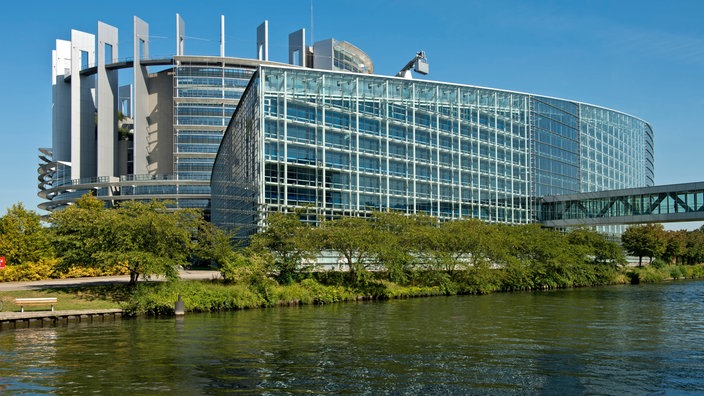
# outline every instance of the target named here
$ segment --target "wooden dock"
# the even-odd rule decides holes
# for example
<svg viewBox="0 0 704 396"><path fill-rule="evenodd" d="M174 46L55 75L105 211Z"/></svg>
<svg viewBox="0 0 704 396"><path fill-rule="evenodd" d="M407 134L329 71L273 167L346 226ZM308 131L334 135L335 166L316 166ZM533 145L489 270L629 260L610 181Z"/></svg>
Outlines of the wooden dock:
<svg viewBox="0 0 704 396"><path fill-rule="evenodd" d="M90 322L97 321L114 320L122 317L123 309L97 309L95 310L74 310L52 311L9 312L0 312L0 330L4 329L30 327L42 327L48 325L54 325L62 323L77 322Z"/></svg>

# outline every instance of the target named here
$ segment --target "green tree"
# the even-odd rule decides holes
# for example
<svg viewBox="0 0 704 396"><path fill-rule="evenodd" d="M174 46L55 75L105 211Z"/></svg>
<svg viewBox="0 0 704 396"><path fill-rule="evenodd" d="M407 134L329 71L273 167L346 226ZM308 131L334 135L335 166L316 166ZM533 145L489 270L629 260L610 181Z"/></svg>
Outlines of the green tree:
<svg viewBox="0 0 704 396"><path fill-rule="evenodd" d="M626 259L622 248L617 243L610 241L602 234L594 230L583 227L571 230L567 235L567 241L576 249L575 253L582 258L584 262L600 265L609 265L615 268L626 264Z"/></svg>
<svg viewBox="0 0 704 396"><path fill-rule="evenodd" d="M39 260L52 258L52 254L47 230L42 226L40 216L34 212L26 209L20 202L8 209L6 215L0 217L0 255L6 257L7 263L12 264L37 263Z"/></svg>
<svg viewBox="0 0 704 396"><path fill-rule="evenodd" d="M694 230L687 233L687 237L685 258L688 264L696 264L704 262L704 225L700 229Z"/></svg>
<svg viewBox="0 0 704 396"><path fill-rule="evenodd" d="M676 231L666 231L666 246L663 255L663 259L667 262L675 264L681 264L685 261L685 257L687 253L687 248L688 232L685 230L680 230Z"/></svg>
<svg viewBox="0 0 704 396"><path fill-rule="evenodd" d="M278 272L279 282L290 283L296 275L310 268L319 251L318 245L311 227L302 223L298 214L294 213L284 213L276 212L268 214L266 221L266 226L263 231L253 236L250 240L250 249L262 257L272 256L274 270Z"/></svg>
<svg viewBox="0 0 704 396"><path fill-rule="evenodd" d="M623 246L627 250L629 254L639 257L639 266L642 266L642 257L649 257L651 262L654 257L659 257L664 253L666 245L666 237L664 227L660 224L647 224L628 227L621 237Z"/></svg>
<svg viewBox="0 0 704 396"><path fill-rule="evenodd" d="M453 221L442 224L443 236L447 244L447 249L453 252L455 262L460 263L465 262L472 266L484 264L489 264L492 259L492 240L496 238L495 227L484 222L478 219L466 219Z"/></svg>
<svg viewBox="0 0 704 396"><path fill-rule="evenodd" d="M165 203L153 201L148 203L132 201L123 202L116 209L104 209L102 203L94 197L84 196L73 206L61 211L53 213L50 219L55 236L54 243L61 256L63 265L90 266L109 268L116 266L123 266L130 273L130 283L134 284L140 276L160 275L172 280L178 276L178 267L189 264L187 260L194 250L194 237L203 219L198 211L190 209L169 210Z"/></svg>
<svg viewBox="0 0 704 396"><path fill-rule="evenodd" d="M362 282L366 281L367 275L367 269L378 263L378 259L374 255L378 241L378 234L373 227L370 221L364 218L356 217L343 217L337 219L323 222L320 231L323 237L323 245L325 249L338 253L339 257L347 267L352 280L356 282Z"/></svg>
<svg viewBox="0 0 704 396"><path fill-rule="evenodd" d="M231 233L225 231L211 223L203 221L199 222L195 240L197 242L194 248L193 256L191 260L199 264L214 265L219 268L227 261L231 260L231 256L234 252L233 237Z"/></svg>
<svg viewBox="0 0 704 396"><path fill-rule="evenodd" d="M91 195L85 195L76 201L75 205L70 206L63 210L54 212L49 217L52 233L52 244L60 260L59 269L66 271L73 266L79 266L89 267L94 266L93 256L98 253L108 241L102 240L109 235L110 228L102 229L110 224L103 220L104 203Z"/></svg>
<svg viewBox="0 0 704 396"><path fill-rule="evenodd" d="M405 283L412 272L418 264L418 255L417 242L418 236L426 225L424 216L418 215L408 215L397 212L375 212L372 216L374 230L377 236L376 243L372 245L371 253L386 270L390 280L399 283Z"/></svg>

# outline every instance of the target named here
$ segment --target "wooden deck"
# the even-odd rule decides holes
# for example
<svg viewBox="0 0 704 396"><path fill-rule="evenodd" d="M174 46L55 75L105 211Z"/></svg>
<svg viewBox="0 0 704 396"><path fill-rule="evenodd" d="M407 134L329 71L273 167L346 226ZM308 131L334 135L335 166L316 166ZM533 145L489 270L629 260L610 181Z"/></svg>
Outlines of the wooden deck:
<svg viewBox="0 0 704 396"><path fill-rule="evenodd" d="M119 309L98 309L96 310L74 310L52 311L9 312L0 312L0 329L16 328L36 326L41 327L47 325L53 325L61 323L89 321L87 322L113 320L122 317L123 310Z"/></svg>

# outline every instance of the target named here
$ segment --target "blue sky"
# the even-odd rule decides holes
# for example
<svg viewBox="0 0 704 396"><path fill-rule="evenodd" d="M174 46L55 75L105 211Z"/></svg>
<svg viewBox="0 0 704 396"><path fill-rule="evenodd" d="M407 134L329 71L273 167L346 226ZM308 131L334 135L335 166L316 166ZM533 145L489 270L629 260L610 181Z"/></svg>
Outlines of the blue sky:
<svg viewBox="0 0 704 396"><path fill-rule="evenodd" d="M119 57L131 56L132 16L136 15L150 24L151 56L168 55L175 53L175 14L180 13L186 24L185 54L219 55L219 15L226 15L226 56L255 57L255 29L265 18L269 20L270 60L287 62L287 35L304 27L310 42L332 37L355 44L371 56L377 74L393 75L420 49L427 53L431 72L427 79L533 93L585 102L629 113L650 123L655 130L656 184L703 181L701 159L704 146L704 127L698 122L704 107L704 1L503 1L397 0L364 2L343 0L231 1L135 1L103 2L78 0L69 2L30 1L5 3L0 18L0 88L0 214L17 201L36 211L38 148L51 146L51 53L57 39L69 39L71 28L95 34L98 20L119 28Z"/></svg>

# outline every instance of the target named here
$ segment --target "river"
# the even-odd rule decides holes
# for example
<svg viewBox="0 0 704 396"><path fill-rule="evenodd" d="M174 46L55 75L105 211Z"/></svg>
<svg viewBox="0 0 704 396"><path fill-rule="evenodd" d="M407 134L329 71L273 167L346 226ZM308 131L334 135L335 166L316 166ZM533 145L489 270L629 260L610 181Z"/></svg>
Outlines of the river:
<svg viewBox="0 0 704 396"><path fill-rule="evenodd" d="M704 390L704 281L682 281L655 285L621 286L538 292L506 293L481 296L439 297L378 302L277 308L213 314L192 314L181 318L108 320L104 322L59 324L41 328L7 329L0 331L0 393L17 394L215 394L239 392L245 394L515 394L701 394Z"/></svg>

